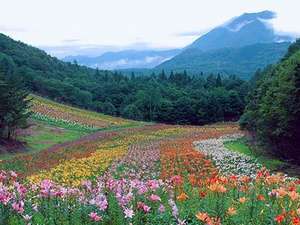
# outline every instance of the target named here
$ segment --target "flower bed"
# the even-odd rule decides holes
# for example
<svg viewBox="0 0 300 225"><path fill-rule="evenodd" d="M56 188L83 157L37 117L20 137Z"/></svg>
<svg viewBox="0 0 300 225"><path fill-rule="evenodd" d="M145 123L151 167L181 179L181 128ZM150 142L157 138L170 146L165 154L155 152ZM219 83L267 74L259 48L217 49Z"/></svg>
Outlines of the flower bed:
<svg viewBox="0 0 300 225"><path fill-rule="evenodd" d="M131 129L119 134L100 141L96 137L87 149L87 153L83 150L87 142L71 154L72 148L68 149L71 158L46 171L45 176L41 176L32 183L19 178L15 172L0 172L0 224L79 224L112 224L116 225L165 224L200 224L204 225L261 224L273 224L300 225L300 181L289 179L280 174L272 175L264 168L248 175L228 173L220 171L211 160L202 153L193 149L192 143L197 140L206 143L205 139L220 140L219 137L237 132L235 127L211 127L197 128L193 127L175 128L160 125L141 129ZM108 162L104 167L100 166L104 161ZM108 164L111 165L104 171Z"/></svg>
<svg viewBox="0 0 300 225"><path fill-rule="evenodd" d="M237 152L233 152L224 147L224 142L236 139L241 137L241 134L236 134L234 135L224 136L220 138L215 138L201 141L197 142L194 142L194 146L200 151L204 154L211 158L220 171L225 175L229 175L233 174L241 176L246 175L251 177L255 177L257 171L262 168L262 165L258 163L255 159Z"/></svg>

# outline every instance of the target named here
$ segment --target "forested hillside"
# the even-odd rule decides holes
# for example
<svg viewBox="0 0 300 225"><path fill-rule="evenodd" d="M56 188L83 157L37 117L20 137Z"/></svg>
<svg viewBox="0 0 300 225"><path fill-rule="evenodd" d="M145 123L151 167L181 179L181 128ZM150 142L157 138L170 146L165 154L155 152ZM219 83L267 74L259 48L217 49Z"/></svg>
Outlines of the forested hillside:
<svg viewBox="0 0 300 225"><path fill-rule="evenodd" d="M174 71L182 71L186 70L190 73L196 74L203 73L207 74L211 73L234 74L243 79L250 79L258 69L262 69L268 65L276 63L284 56L290 43L288 42L281 43L261 43L235 48L225 48L205 51L195 48L188 48L180 54L156 67L157 70Z"/></svg>
<svg viewBox="0 0 300 225"><path fill-rule="evenodd" d="M260 143L262 143L278 155L287 158L292 159L299 162L300 158L299 154L300 134L300 77L300 40L289 47L289 50L285 57L278 64L268 68L262 72L257 74L253 82L256 80L255 88L252 92L249 98L249 102L246 108L246 112L241 119L241 123L242 127L247 129L252 132L258 139Z"/></svg>
<svg viewBox="0 0 300 225"><path fill-rule="evenodd" d="M149 76L126 76L116 72L94 70L74 64L63 62L55 58L51 57L41 50L13 40L4 35L0 35L0 64L1 72L6 76L16 76L24 81L25 87L30 91L54 100L112 115L138 120L155 121L169 123L192 124L200 124L228 120L237 120L243 111L248 87L246 82L233 76L210 75L206 77L202 76L193 76L186 73L167 73L163 71L158 74Z"/></svg>

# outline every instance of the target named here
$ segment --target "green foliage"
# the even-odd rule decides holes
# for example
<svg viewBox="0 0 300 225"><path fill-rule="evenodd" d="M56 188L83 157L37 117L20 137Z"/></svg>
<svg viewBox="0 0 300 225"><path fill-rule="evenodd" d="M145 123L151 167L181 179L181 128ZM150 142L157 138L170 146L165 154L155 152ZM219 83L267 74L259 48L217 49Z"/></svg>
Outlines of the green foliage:
<svg viewBox="0 0 300 225"><path fill-rule="evenodd" d="M255 159L261 164L265 166L267 168L273 171L283 169L281 168L287 165L282 161L277 159L267 154L263 154L254 149L254 147L250 146L244 138L233 141L231 141L224 143L225 147L232 151L238 152L254 158Z"/></svg>
<svg viewBox="0 0 300 225"><path fill-rule="evenodd" d="M250 79L257 69L266 67L267 65L275 63L284 56L290 43L261 43L247 46L230 48L222 48L214 50L203 51L196 48L188 48L178 55L156 67L155 70L161 70L163 69L167 72L173 71L182 72L186 69L188 73L200 74L202 72L205 74L213 73L230 74L234 74L244 79Z"/></svg>
<svg viewBox="0 0 300 225"><path fill-rule="evenodd" d="M125 107L121 113L121 117L122 116L129 119L138 120L142 120L143 117L141 112L137 107L135 104L130 104Z"/></svg>
<svg viewBox="0 0 300 225"><path fill-rule="evenodd" d="M259 140L269 145L274 152L280 156L293 159L299 162L300 158L299 154L300 134L300 78L300 51L294 51L299 47L299 39L294 45L290 47L290 51L287 55L287 58L275 66L270 67L260 74L260 78L256 83L256 87L252 92L249 98L249 101L244 114L240 121L241 126L246 129L255 133Z"/></svg>
<svg viewBox="0 0 300 225"><path fill-rule="evenodd" d="M191 76L184 69L182 73L177 73L161 71L158 75L154 74L150 76L123 75L117 72L94 70L74 64L63 62L51 57L41 50L13 40L6 36L0 34L0 66L6 75L13 74L23 78L26 88L30 91L57 101L115 116L121 116L132 119L177 124L201 124L227 120L237 120L242 113L245 103L245 93L248 89L246 82L233 76L209 75L206 79L203 75Z"/></svg>
<svg viewBox="0 0 300 225"><path fill-rule="evenodd" d="M18 82L16 77L12 77L10 76L6 78L0 74L0 138L11 139L14 135L16 129L22 127L26 126L26 121L30 114L28 110L29 108L29 104L30 100L27 99L28 93L22 90L21 82Z"/></svg>

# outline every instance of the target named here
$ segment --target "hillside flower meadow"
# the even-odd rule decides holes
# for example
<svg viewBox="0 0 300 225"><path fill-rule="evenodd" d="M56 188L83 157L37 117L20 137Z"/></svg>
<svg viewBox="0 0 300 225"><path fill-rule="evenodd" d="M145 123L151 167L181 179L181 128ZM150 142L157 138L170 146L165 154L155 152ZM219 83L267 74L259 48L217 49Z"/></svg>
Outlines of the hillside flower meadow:
<svg viewBox="0 0 300 225"><path fill-rule="evenodd" d="M77 143L77 150L71 145L53 149L53 153L62 152L68 156L53 165L39 170L32 170L32 174L24 175L21 171L17 172L6 170L0 171L0 224L139 224L205 224L209 225L230 224L300 224L300 181L296 179L289 179L281 174L272 174L263 167L257 167L255 174L251 162L237 157L232 161L224 160L225 156L217 156L207 157L208 150L214 155L213 148L208 146L213 142L223 143L225 135L231 135L239 132L237 127L225 125L201 127L174 127L162 125L153 125L140 128L130 128L124 132L115 132L105 135L94 135ZM250 163L251 172L233 168L239 168L246 163ZM225 154L226 149L221 148L221 154ZM220 157L223 158L223 164L219 163ZM228 167L225 163L237 166ZM227 173L232 168L232 173ZM37 165L41 164L36 160Z"/></svg>

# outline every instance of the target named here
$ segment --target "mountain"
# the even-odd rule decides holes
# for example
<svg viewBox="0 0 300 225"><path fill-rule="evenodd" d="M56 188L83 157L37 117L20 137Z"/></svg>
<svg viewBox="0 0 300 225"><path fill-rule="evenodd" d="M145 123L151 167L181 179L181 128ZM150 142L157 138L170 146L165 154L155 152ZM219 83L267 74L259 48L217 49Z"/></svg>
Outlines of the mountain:
<svg viewBox="0 0 300 225"><path fill-rule="evenodd" d="M62 59L64 60L62 61L71 62L77 61L78 64L87 66L93 68L105 69L112 70L134 68L152 68L177 55L182 50L176 49L171 50L143 50L145 51L139 50L129 50L117 52L109 52L105 53L100 56L96 57L82 56L81 55L75 56L68 56Z"/></svg>
<svg viewBox="0 0 300 225"><path fill-rule="evenodd" d="M289 41L293 40L287 36L277 35L272 27L268 22L276 16L274 12L268 11L264 11L257 13L245 13L238 17L231 20L223 25L215 28L206 34L202 36L195 41L190 45L186 48L196 48L205 51L215 49L225 48L230 47L240 47L253 44L260 43L268 43Z"/></svg>
<svg viewBox="0 0 300 225"><path fill-rule="evenodd" d="M238 48L226 48L207 51L202 51L194 48L188 49L176 56L171 60L165 62L155 68L158 71L164 70L168 72L172 71L179 72L185 70L189 73L198 73L202 72L206 74L209 73L234 74L244 79L249 79L258 69L263 68L270 64L276 63L279 59L283 57L291 43L287 42L281 43L262 43L250 45Z"/></svg>
<svg viewBox="0 0 300 225"><path fill-rule="evenodd" d="M257 69L262 68L270 64L276 63L285 53L292 39L291 37L278 35L268 22L275 17L275 13L268 11L263 11L256 13L245 13L239 17L235 18L224 24L215 28L206 34L202 36L189 45L179 54L173 58L157 66L155 70L178 71L188 70L191 73L211 73L234 74L242 78L247 79L251 77Z"/></svg>
<svg viewBox="0 0 300 225"><path fill-rule="evenodd" d="M70 104L82 107L92 107L94 103L93 102L91 91L94 88L100 77L111 75L111 72L105 71L97 71L93 69L61 61L54 57L52 57L43 51L39 49L18 41L16 41L5 35L0 33L0 74L3 74L7 76L18 76L18 80L23 80L27 88L32 92L60 101L67 102Z"/></svg>

